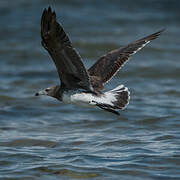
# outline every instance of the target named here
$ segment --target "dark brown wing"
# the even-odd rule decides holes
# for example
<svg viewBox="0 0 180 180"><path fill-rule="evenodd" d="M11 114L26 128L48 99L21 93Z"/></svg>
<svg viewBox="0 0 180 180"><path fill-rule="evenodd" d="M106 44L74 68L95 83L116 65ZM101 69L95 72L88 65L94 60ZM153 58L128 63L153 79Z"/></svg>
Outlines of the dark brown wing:
<svg viewBox="0 0 180 180"><path fill-rule="evenodd" d="M62 85L63 85L68 88L82 88L88 90L92 90L89 76L83 64L80 56L79 55L72 46L71 42L61 26L56 20L56 15L54 11L53 13L50 7L49 7L47 11L46 8L43 12L41 20L41 30L42 44L44 48L48 51L52 58L56 66Z"/></svg>
<svg viewBox="0 0 180 180"><path fill-rule="evenodd" d="M96 76L101 78L102 82L103 83L104 83L111 79L115 74L121 67L125 63L127 62L130 56L134 54L141 49L152 40L157 38L164 30L160 30L162 31L159 31L146 37L136 41L122 48L117 49L110 52L108 54L101 57L88 71L91 76Z"/></svg>

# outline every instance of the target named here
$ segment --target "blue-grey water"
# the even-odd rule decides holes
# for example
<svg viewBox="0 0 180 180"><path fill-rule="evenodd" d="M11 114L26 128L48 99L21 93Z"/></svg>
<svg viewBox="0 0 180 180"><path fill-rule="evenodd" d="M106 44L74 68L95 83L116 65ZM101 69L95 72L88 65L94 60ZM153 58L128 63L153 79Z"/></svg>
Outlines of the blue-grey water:
<svg viewBox="0 0 180 180"><path fill-rule="evenodd" d="M180 10L180 0L153 0L149 1L139 0L135 1L129 0L124 1L92 0L69 0L63 1L33 0L29 1L23 0L0 0L0 7L0 180L48 180L71 179L90 179L155 180L180 180L180 174ZM117 116L99 109L88 109L63 104L54 99L46 97L39 98L34 96L36 92L42 89L59 83L58 76L54 65L47 52L41 47L40 30L40 21L42 10L50 5L56 10L58 19L68 33L74 45L84 60L86 67L90 67L97 58L111 50L164 28L167 30L157 39L153 41L135 55L131 59L106 86L108 90L122 84L128 87L131 92L131 98L129 106Z"/></svg>

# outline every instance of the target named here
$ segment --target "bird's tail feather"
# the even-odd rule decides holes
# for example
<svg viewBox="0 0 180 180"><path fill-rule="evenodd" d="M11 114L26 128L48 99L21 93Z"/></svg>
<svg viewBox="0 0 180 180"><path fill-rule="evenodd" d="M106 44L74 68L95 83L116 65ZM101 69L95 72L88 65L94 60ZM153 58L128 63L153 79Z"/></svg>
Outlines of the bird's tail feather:
<svg viewBox="0 0 180 180"><path fill-rule="evenodd" d="M114 96L115 100L112 100L112 103L115 109L122 109L126 108L127 104L128 105L130 98L130 92L129 92L127 87L124 87L124 85L120 85L118 86L114 89L110 91L106 92L112 96Z"/></svg>
<svg viewBox="0 0 180 180"><path fill-rule="evenodd" d="M124 109L128 105L130 98L130 92L129 92L127 87L124 87L124 85L120 85L118 86L114 89L111 90L104 93L104 97L105 99L101 102L96 102L94 101L99 108L100 106L100 108L113 113L116 114L120 115L119 114L116 110L120 109Z"/></svg>

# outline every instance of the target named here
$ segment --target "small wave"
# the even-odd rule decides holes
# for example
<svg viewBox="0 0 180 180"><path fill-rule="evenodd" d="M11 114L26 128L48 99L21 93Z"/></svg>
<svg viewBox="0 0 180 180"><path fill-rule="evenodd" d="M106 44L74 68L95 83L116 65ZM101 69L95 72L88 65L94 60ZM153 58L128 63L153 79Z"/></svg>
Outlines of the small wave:
<svg viewBox="0 0 180 180"><path fill-rule="evenodd" d="M11 147L24 147L37 146L46 147L50 147L52 148L56 146L57 144L56 142L44 140L30 139L15 139L17 140L13 140L9 142L0 142L0 146Z"/></svg>

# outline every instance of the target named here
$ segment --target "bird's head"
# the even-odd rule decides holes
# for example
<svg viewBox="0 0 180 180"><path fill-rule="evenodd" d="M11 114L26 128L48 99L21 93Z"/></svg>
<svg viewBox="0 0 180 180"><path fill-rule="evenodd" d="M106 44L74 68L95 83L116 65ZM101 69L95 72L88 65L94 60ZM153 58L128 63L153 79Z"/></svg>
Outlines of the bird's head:
<svg viewBox="0 0 180 180"><path fill-rule="evenodd" d="M35 96L37 96L44 95L53 97L58 99L61 100L61 97L59 92L60 86L51 86L53 87L49 87L36 93Z"/></svg>

